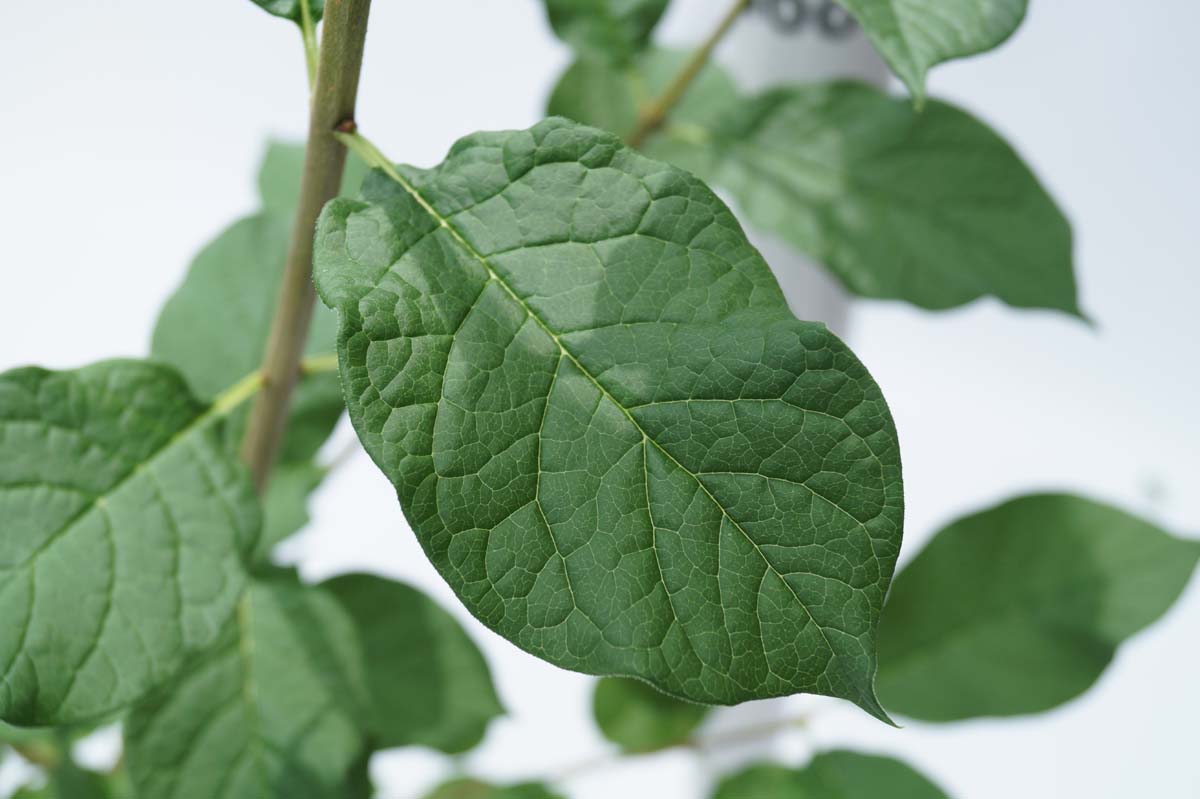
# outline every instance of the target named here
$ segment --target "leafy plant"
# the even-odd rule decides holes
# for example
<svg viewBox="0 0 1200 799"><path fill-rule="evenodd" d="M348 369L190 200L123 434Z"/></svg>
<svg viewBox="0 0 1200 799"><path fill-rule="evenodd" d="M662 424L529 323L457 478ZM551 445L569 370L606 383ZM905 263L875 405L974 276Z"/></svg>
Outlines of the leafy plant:
<svg viewBox="0 0 1200 799"><path fill-rule="evenodd" d="M60 373L29 366L0 374L0 605L8 622L0 636L0 740L42 774L18 796L363 799L372 795L368 760L379 749L420 745L454 755L474 748L503 709L484 658L451 614L413 587L368 574L342 575L314 585L271 563L275 546L306 525L308 498L332 468L318 454L345 408L363 447L390 481L421 547L469 612L511 643L557 666L600 676L593 705L599 731L625 756L724 743L705 728L711 707L806 692L848 700L885 723L893 712L934 722L1041 712L1078 696L1100 676L1120 644L1167 611L1200 561L1200 546L1096 501L1065 495L1029 495L947 525L892 583L904 529L900 442L881 388L853 352L820 322L798 320L734 214L704 181L727 191L745 221L815 257L852 293L942 310L984 297L1079 316L1068 221L1012 147L970 113L925 96L924 75L935 63L996 47L1021 23L1024 1L840 0L913 94L910 102L852 82L781 86L747 97L711 56L752 3L738 0L693 54L664 51L652 43L667 0L545 0L549 25L578 54L549 97L550 118L526 130L469 134L433 169L396 165L358 131L353 117L370 0L253 0L300 27L313 87L308 145L269 144L260 176L261 210L233 224L199 254L158 318L148 360L107 361ZM800 769L764 763L722 778L712 797L945 797L933 782L886 756L824 751ZM73 737L115 720L122 723L125 755L114 774L93 774L72 761ZM555 781L499 786L461 775L434 789L429 799L549 799Z"/></svg>

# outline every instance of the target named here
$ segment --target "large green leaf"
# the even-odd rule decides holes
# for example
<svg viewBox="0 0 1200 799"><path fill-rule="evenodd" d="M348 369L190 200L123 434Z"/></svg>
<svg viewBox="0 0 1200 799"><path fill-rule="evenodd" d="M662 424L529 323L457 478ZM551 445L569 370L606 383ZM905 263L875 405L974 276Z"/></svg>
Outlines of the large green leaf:
<svg viewBox="0 0 1200 799"><path fill-rule="evenodd" d="M667 7L669 0L544 0L552 29L581 56L613 63L623 63L646 47L653 31Z"/></svg>
<svg viewBox="0 0 1200 799"><path fill-rule="evenodd" d="M674 163L729 191L750 226L775 233L823 263L850 291L869 297L904 300L929 309L948 309L990 294L1015 307L1049 308L1079 315L1069 222L1017 153L982 122L949 104L933 101L921 112L868 86L847 82L782 88L741 100L714 74L643 148L648 155ZM633 72L623 73L594 64L570 69L551 97L551 110L591 124L628 130L637 108L633 87L642 83L652 94L666 81L671 69L650 68L651 58L664 64L668 56L650 53Z"/></svg>
<svg viewBox="0 0 1200 799"><path fill-rule="evenodd" d="M807 691L846 698L883 717L874 697L874 629L901 540L902 493L897 436L880 390L851 352L822 325L794 319L769 269L725 206L694 176L631 151L609 134L555 118L526 131L476 134L459 142L439 168L375 172L364 185L363 200L331 202L319 222L316 270L319 292L340 314L339 357L352 420L367 450L395 485L410 524L435 565L475 616L521 647L559 666L591 673L641 677L671 695L711 704Z"/></svg>
<svg viewBox="0 0 1200 799"><path fill-rule="evenodd" d="M209 398L260 366L277 301L292 221L280 213L263 213L239 220L203 249L189 268L185 280L165 304L154 329L151 356L178 368L198 395ZM345 406L334 374L305 375L296 390L280 462L307 461L327 438ZM333 349L336 326L334 315L320 307L314 315L306 351L310 355L328 354ZM232 417L229 432L231 450L237 451L247 416L248 408Z"/></svg>
<svg viewBox="0 0 1200 799"><path fill-rule="evenodd" d="M300 24L302 17L301 0L251 0L255 4L272 15L288 19ZM323 15L325 0L309 0L309 7L312 13L313 22L319 22Z"/></svg>
<svg viewBox="0 0 1200 799"><path fill-rule="evenodd" d="M1146 522L1103 504L1068 495L1036 495L1021 497L951 524L898 576L886 606L880 640L880 693L889 708L916 718L937 721L1041 712L1081 694L1101 675L1120 643L1163 615L1184 588L1200 556L1200 542L1179 540Z"/></svg>
<svg viewBox="0 0 1200 799"><path fill-rule="evenodd" d="M561 77L554 89L548 103L548 114L562 116L626 137L635 129L641 107L664 90L688 59L687 52L653 49L639 54L628 67L618 68L596 60L581 59L574 62ZM716 125L723 111L738 99L737 89L731 77L719 67L710 63L701 71L670 116L677 131L690 125L706 129Z"/></svg>
<svg viewBox="0 0 1200 799"><path fill-rule="evenodd" d="M951 59L977 54L998 46L1016 30L1025 16L1028 0L836 0L855 16L879 52L909 88L919 104L924 98L926 72L933 66Z"/></svg>
<svg viewBox="0 0 1200 799"><path fill-rule="evenodd" d="M191 652L211 644L234 607L245 579L241 560L254 544L259 524L258 507L244 469L228 457L223 445L220 417L192 397L180 376L167 367L133 361L109 361L66 373L26 367L0 375L0 603L4 623L0 636L0 718L22 725L62 724L94 719L121 708L172 676Z"/></svg>
<svg viewBox="0 0 1200 799"><path fill-rule="evenodd" d="M459 778L444 783L426 795L425 799L564 799L540 783L524 783L508 786L497 786L469 778Z"/></svg>
<svg viewBox="0 0 1200 799"><path fill-rule="evenodd" d="M488 722L503 712L485 659L453 617L422 593L410 586L363 574L340 576L323 584L338 599L354 621L364 648L367 685L371 700L368 715L372 743L379 749L422 744L451 754L466 751L481 742Z"/></svg>
<svg viewBox="0 0 1200 799"><path fill-rule="evenodd" d="M365 703L357 637L353 625L337 601L327 593L279 575L254 582L238 605L238 614L219 644L195 662L169 689L133 711L125 726L126 758L137 796L158 799L263 799L270 796L291 799L341 799L344 785L352 778L365 750L358 718Z"/></svg>
<svg viewBox="0 0 1200 799"><path fill-rule="evenodd" d="M707 706L682 701L666 695L640 681L621 678L603 678L597 683L593 699L593 712L596 722L604 736L628 752L650 752L684 742L701 724L711 709Z"/></svg>
<svg viewBox="0 0 1200 799"><path fill-rule="evenodd" d="M934 784L908 766L894 759L843 751L820 754L805 768L794 769L773 765L754 766L722 779L712 799L947 799L946 794Z"/></svg>

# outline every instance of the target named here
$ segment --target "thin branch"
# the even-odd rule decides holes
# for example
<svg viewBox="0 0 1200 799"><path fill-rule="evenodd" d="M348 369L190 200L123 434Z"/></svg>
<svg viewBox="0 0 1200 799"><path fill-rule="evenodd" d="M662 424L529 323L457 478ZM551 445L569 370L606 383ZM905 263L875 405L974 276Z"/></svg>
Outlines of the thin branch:
<svg viewBox="0 0 1200 799"><path fill-rule="evenodd" d="M305 52L307 72L310 92L314 89L319 60L319 47L316 34L316 27L311 8L311 0L300 0L300 8L301 18L300 25Z"/></svg>
<svg viewBox="0 0 1200 799"><path fill-rule="evenodd" d="M707 64L714 50L743 12L750 7L752 0L735 0L732 6L706 41L699 47L661 95L642 110L636 127L626 138L627 143L634 148L642 146L647 137L659 129Z"/></svg>
<svg viewBox="0 0 1200 799"><path fill-rule="evenodd" d="M242 457L248 464L258 491L264 491L283 435L289 403L298 375L315 301L312 279L313 233L320 210L339 193L346 156L345 147L332 136L336 127L345 120L353 119L371 0L328 0L325 11L324 32L311 108L309 132L299 204L296 213L282 285L262 367L263 387L257 398L242 446Z"/></svg>

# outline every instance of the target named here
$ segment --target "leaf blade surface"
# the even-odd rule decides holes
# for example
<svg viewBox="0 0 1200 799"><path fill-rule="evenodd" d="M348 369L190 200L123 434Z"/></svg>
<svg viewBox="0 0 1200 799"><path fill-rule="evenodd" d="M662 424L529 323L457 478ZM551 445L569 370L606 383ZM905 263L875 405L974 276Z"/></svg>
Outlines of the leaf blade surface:
<svg viewBox="0 0 1200 799"><path fill-rule="evenodd" d="M427 172L404 168L368 178L362 200L330 203L319 224L315 275L322 298L340 313L339 358L353 423L367 450L397 487L405 514L434 563L475 616L523 648L567 669L641 677L676 696L715 704L806 691L846 697L882 717L872 691L874 616L894 567L902 516L900 467L894 429L881 393L859 362L826 328L791 317L774 278L724 205L694 177L625 149L611 134L551 119L528 131L475 135L456 144L444 165Z"/></svg>

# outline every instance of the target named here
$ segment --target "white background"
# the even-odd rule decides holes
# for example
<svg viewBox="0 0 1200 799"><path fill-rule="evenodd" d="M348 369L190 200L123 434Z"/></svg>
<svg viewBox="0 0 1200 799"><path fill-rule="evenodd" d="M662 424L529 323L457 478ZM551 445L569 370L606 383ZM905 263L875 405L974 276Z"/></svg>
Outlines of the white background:
<svg viewBox="0 0 1200 799"><path fill-rule="evenodd" d="M1025 27L1001 51L936 70L931 90L970 108L1012 138L1076 223L1082 302L1097 328L1049 313L1012 311L989 301L935 316L890 303L857 303L847 336L886 390L903 440L908 508L905 557L911 557L936 526L962 513L1026 490L1066 488L1109 499L1193 537L1200 528L1200 324L1196 317L1200 237L1196 200L1200 5L1192 0L1035 0ZM304 66L297 35L244 0L68 0L6 3L0 30L0 369L32 362L65 368L114 355L144 355L155 314L199 246L255 203L252 177L266 136L301 137L306 119ZM1038 718L891 730L836 702L799 698L750 713L812 713L808 730L788 735L769 753L799 761L812 749L847 744L899 754L918 764L960 799L1093 797L1187 799L1200 796L1195 719L1200 718L1200 579L1165 619L1124 647L1099 684L1082 699ZM546 92L568 54L549 34L537 0L376 0L358 115L364 130L394 158L426 166L437 161L453 139L474 129L523 127L538 119ZM607 751L588 721L589 680L527 657L465 616L415 545L385 481L364 456L344 467L317 497L313 528L288 550L310 577L367 567L426 586L459 615L488 655L510 715L493 724L483 747L460 766L504 781L556 773ZM625 796L689 799L703 795L705 774L724 760L676 752L621 767L601 766L559 785L573 799ZM451 766L432 752L384 754L373 765L385 799L412 799ZM665 39L678 41L726 3L681 0L664 27Z"/></svg>

